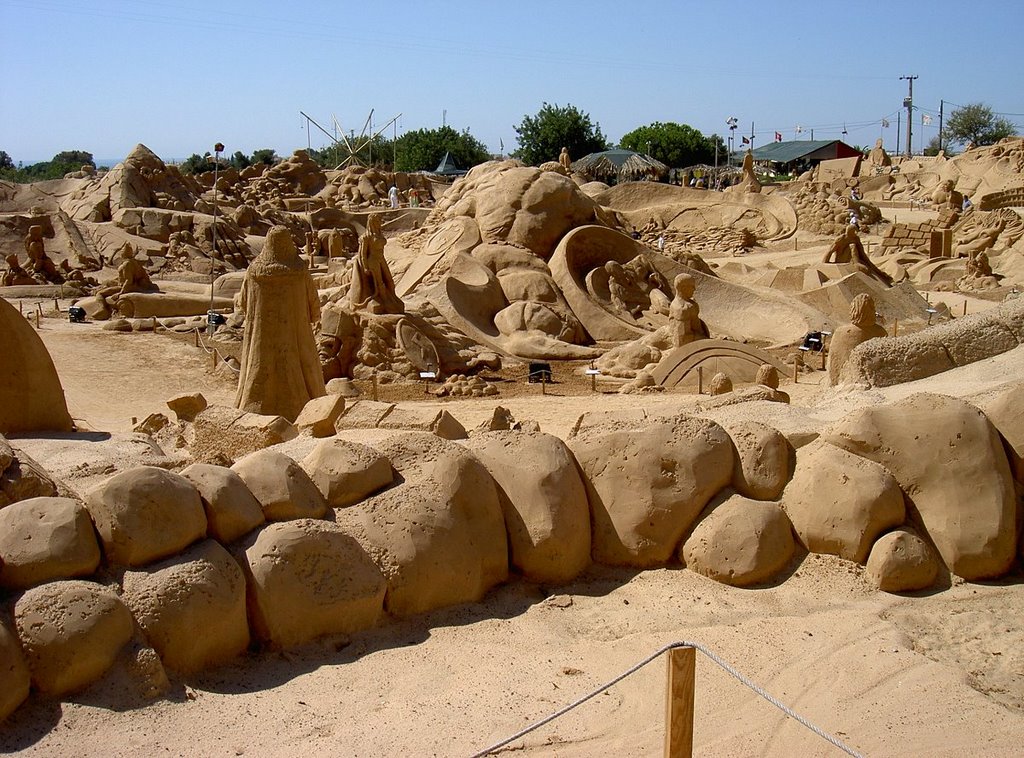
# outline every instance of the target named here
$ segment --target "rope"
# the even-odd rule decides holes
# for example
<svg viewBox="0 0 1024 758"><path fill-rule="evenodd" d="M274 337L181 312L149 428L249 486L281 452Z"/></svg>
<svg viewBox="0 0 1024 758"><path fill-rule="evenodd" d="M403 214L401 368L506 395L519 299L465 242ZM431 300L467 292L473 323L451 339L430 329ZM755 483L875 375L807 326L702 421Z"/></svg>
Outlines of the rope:
<svg viewBox="0 0 1024 758"><path fill-rule="evenodd" d="M197 334L199 345L205 350L207 354L216 353L220 361L224 363L233 371L237 374L240 374L240 369L235 367L231 362L227 361L223 354L216 347L208 348L205 343L202 336L203 329L199 327L189 330Z"/></svg>
<svg viewBox="0 0 1024 758"><path fill-rule="evenodd" d="M737 670L715 653L700 643L689 641L681 641L668 644L645 658L627 670L601 686L559 710L529 725L515 734L479 752L473 754L472 758L481 758L538 729L590 700L641 669L669 650L686 647L696 649L724 670L784 713L840 750L857 758L862 758L860 754L835 737L826 732L784 704Z"/></svg>

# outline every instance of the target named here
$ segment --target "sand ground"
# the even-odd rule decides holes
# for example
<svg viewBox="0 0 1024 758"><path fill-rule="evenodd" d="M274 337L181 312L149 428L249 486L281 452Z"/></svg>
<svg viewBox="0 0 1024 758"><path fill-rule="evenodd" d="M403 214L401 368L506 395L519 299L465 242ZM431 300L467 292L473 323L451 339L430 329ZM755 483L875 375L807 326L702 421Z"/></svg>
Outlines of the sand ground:
<svg viewBox="0 0 1024 758"><path fill-rule="evenodd" d="M0 752L32 755L127 756L470 755L579 697L669 642L686 639L706 645L782 701L866 755L1020 755L1024 744L1024 588L1019 574L997 583L963 583L908 597L872 591L857 565L826 556L801 556L777 583L754 589L733 589L677 567L637 573L596 567L568 587L540 587L513 579L480 602L386 624L348 639L329 639L289 653L253 652L237 664L183 681L175 679L169 699L145 703L118 672L63 704L34 697L0 727ZM230 402L234 389L229 378L208 372L207 355L187 342L153 334L115 334L47 319L40 330L62 377L72 414L96 429L124 432L177 392L201 390L211 402ZM664 713L664 663L659 660L556 722L514 743L515 752L527 755L588 756L661 754ZM701 755L835 755L839 752L698 655L695 753ZM693 406L695 397L675 394L636 396L589 392L587 384L567 382L542 396L535 385L492 399L421 402L448 410L470 429L503 404L519 418L535 418L544 430L564 437L584 411L643 408L655 416ZM820 372L783 387L810 425L826 423L861 405L885 402L922 390L979 398L1024 377L1024 347L1010 353L913 384L868 392L840 392L823 387ZM67 441L36 437L13 441L45 463L72 454ZM738 417L767 413L757 404L728 411ZM123 444L116 438L94 446Z"/></svg>

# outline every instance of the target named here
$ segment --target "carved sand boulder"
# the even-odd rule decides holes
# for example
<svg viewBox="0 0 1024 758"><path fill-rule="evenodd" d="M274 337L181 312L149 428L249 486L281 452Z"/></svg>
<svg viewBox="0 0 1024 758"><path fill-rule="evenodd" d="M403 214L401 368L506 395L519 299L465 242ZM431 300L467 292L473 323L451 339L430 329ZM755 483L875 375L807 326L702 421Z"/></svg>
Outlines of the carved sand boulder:
<svg viewBox="0 0 1024 758"><path fill-rule="evenodd" d="M679 417L666 422L631 428L598 426L579 434L569 442L583 473L591 508L593 531L592 557L597 563L645 568L663 565L671 558L683 536L711 498L731 481L734 462L733 445L724 429L713 421L686 417Z"/></svg>
<svg viewBox="0 0 1024 758"><path fill-rule="evenodd" d="M955 574L967 580L998 577L1009 570L1016 553L1016 502L1009 464L998 433L980 410L962 400L940 395L921 393L889 405L861 409L848 415L824 434L826 440L855 454L881 464L891 472L914 505L927 532L947 567Z"/></svg>
<svg viewBox="0 0 1024 758"><path fill-rule="evenodd" d="M790 478L793 449L784 435L778 430L753 421L727 423L725 427L735 447L737 453L734 465L732 484L738 493L755 500L776 500L782 492Z"/></svg>
<svg viewBox="0 0 1024 758"><path fill-rule="evenodd" d="M261 505L264 515L268 521L285 521L298 518L321 518L327 510L327 504L317 487L299 464L289 457L274 450L261 450L247 455L232 466L232 470L238 474Z"/></svg>
<svg viewBox="0 0 1024 758"><path fill-rule="evenodd" d="M680 557L688 568L725 584L742 587L762 583L770 580L786 567L794 553L795 544L789 519L777 503L752 500L736 495L719 504L697 525L680 550Z"/></svg>
<svg viewBox="0 0 1024 758"><path fill-rule="evenodd" d="M913 529L898 529L881 536L873 546L867 561L866 572L867 578L881 590L887 592L905 592L926 589L934 583L941 567L940 563L931 547Z"/></svg>
<svg viewBox="0 0 1024 758"><path fill-rule="evenodd" d="M88 514L80 503L69 498L41 497L21 501L0 510L0 586L15 589L26 589L52 580L90 575L97 569L101 558L97 538Z"/></svg>
<svg viewBox="0 0 1024 758"><path fill-rule="evenodd" d="M361 546L340 527L329 522L309 519L299 519L291 522L270 524L251 540L244 553L245 567L250 588L249 607L254 634L266 643L279 648L294 647L328 634L348 634L374 626L382 614L386 582L377 567Z"/></svg>
<svg viewBox="0 0 1024 758"><path fill-rule="evenodd" d="M209 535L223 544L228 544L238 539L265 522L265 517L259 502L239 475L231 469L209 464L195 463L182 470L181 475L193 484L199 492L207 519Z"/></svg>
<svg viewBox="0 0 1024 758"><path fill-rule="evenodd" d="M15 602L14 617L19 638L29 664L33 688L49 696L60 696L83 688L97 680L110 668L119 652L132 636L134 628L131 614L114 592L98 584L77 580L68 580L48 583L28 590Z"/></svg>
<svg viewBox="0 0 1024 758"><path fill-rule="evenodd" d="M508 579L507 535L494 481L481 462L459 445L425 432L394 432L373 445L388 458L401 480L397 485L354 506L336 511L338 523L358 539L380 568L388 583L385 609L397 616L407 616L455 604L478 601L488 589Z"/></svg>
<svg viewBox="0 0 1024 758"><path fill-rule="evenodd" d="M16 636L4 623L0 621L0 682L5 683L0 689L0 723L28 698L30 687L30 674L28 666Z"/></svg>
<svg viewBox="0 0 1024 758"><path fill-rule="evenodd" d="M38 497L52 497L57 495L57 486L49 474L33 459L22 451L15 451L4 438L0 435L0 508L22 500Z"/></svg>
<svg viewBox="0 0 1024 758"><path fill-rule="evenodd" d="M99 534L107 562L115 565L138 566L172 555L206 536L207 521L199 493L192 483L180 475L153 466L141 466L117 474L88 492L86 496L86 506Z"/></svg>
<svg viewBox="0 0 1024 758"><path fill-rule="evenodd" d="M246 583L242 571L229 553L217 541L205 540L179 555L144 568L125 572L122 583L124 599L150 644L158 652L165 667L181 673L194 672L225 663L246 650L249 643L249 630L246 607Z"/></svg>
<svg viewBox="0 0 1024 758"><path fill-rule="evenodd" d="M538 432L495 431L474 435L464 444L480 460L495 480L508 534L512 565L531 581L559 584L571 581L590 564L590 515L586 492L574 459L564 442L554 436Z"/></svg>
<svg viewBox="0 0 1024 758"><path fill-rule="evenodd" d="M390 462L381 454L369 446L341 439L334 438L322 441L306 457L301 464L328 503L330 508L342 508L358 502L392 483L394 476Z"/></svg>
<svg viewBox="0 0 1024 758"><path fill-rule="evenodd" d="M1024 484L1024 381L981 403L981 408L1003 438L1014 476L1019 483Z"/></svg>
<svg viewBox="0 0 1024 758"><path fill-rule="evenodd" d="M865 561L873 543L883 532L903 524L906 516L902 492L895 478L882 465L856 455L819 439L798 450L796 469L783 497L783 505L802 543L810 552L832 554L860 563Z"/></svg>

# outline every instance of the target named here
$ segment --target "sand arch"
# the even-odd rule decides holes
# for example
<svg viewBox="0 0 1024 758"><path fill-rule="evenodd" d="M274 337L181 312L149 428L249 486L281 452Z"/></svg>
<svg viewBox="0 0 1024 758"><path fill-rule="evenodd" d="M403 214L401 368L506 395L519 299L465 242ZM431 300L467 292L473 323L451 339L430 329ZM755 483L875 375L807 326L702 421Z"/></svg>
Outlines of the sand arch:
<svg viewBox="0 0 1024 758"><path fill-rule="evenodd" d="M709 339L696 341L675 349L667 353L651 374L658 384L667 387L676 387L683 384L697 384L697 368L701 367L708 382L715 373L723 372L735 381L752 382L760 365L771 364L781 375L786 369L777 360L767 353L751 346L725 340Z"/></svg>

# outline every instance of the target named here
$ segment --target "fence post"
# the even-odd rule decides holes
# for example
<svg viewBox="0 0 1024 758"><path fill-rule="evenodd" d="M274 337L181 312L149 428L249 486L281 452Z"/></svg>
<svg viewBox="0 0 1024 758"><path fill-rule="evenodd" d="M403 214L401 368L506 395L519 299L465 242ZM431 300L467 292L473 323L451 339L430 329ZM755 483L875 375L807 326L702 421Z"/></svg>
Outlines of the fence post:
<svg viewBox="0 0 1024 758"><path fill-rule="evenodd" d="M695 679L695 649L688 647L672 648L668 653L667 670L665 740L664 754L666 758L691 758L693 742L694 687Z"/></svg>

